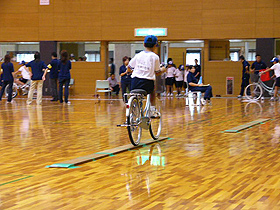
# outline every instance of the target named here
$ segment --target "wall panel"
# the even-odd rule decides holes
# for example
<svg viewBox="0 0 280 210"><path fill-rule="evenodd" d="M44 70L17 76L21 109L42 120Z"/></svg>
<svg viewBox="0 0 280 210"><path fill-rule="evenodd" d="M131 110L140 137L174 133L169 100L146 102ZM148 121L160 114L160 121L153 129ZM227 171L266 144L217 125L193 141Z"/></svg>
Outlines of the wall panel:
<svg viewBox="0 0 280 210"><path fill-rule="evenodd" d="M265 23L272 26L280 22L278 15L280 4L280 0L226 0L222 1L218 0L199 0L195 1L191 0L176 0L169 2L162 0L136 0L132 1L128 0L77 0L73 1L65 0L51 0L50 6L39 6L39 0L12 1L4 0L0 0L0 25L6 30L1 30L0 37L0 41L44 41L49 40L64 41L105 40L109 41L128 40L140 40L143 38L134 38L134 28L143 27L164 27L168 28L168 36L164 39L169 40L183 40L197 38L197 39L250 38L270 37L272 33L275 38L280 38L279 30L275 27L270 30L262 30L258 23ZM25 12L23 16L23 7Z"/></svg>

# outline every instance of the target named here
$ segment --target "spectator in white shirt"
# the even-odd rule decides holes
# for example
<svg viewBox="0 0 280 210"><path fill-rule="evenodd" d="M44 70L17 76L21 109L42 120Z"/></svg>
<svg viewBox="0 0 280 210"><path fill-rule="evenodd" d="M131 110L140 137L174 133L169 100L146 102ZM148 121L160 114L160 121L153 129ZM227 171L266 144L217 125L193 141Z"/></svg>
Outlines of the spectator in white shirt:
<svg viewBox="0 0 280 210"><path fill-rule="evenodd" d="M180 65L178 69L175 70L175 85L177 89L177 95L176 95L177 97L182 96L181 92L182 90L184 79L184 65Z"/></svg>
<svg viewBox="0 0 280 210"><path fill-rule="evenodd" d="M168 64L166 71L166 82L165 80L166 88L167 96L173 96L173 91L174 77L176 68L174 66L172 61L169 61Z"/></svg>

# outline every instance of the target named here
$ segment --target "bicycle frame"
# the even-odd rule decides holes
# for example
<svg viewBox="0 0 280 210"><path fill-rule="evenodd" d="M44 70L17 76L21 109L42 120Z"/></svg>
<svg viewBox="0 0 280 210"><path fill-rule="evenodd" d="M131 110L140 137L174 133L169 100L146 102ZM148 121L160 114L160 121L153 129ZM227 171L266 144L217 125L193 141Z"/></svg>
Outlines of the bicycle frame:
<svg viewBox="0 0 280 210"><path fill-rule="evenodd" d="M262 82L260 78L256 84L259 84L261 87L263 89L269 93L271 95L275 94L274 93L274 90L276 82L274 82L272 87L267 86L263 81Z"/></svg>

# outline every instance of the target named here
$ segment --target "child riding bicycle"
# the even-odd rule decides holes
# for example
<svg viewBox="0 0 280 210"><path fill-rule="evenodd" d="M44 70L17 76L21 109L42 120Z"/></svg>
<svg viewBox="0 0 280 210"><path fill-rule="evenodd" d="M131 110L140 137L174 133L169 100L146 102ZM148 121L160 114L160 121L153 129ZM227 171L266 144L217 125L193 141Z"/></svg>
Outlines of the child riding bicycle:
<svg viewBox="0 0 280 210"><path fill-rule="evenodd" d="M280 88L280 66L279 59L275 57L270 61L274 64L271 68L269 68L264 71L260 72L260 76L261 75L269 71L274 70L274 74L273 78L275 75L276 79L276 82L274 92L274 97L271 98L271 101L275 101L278 100L277 98L278 90L279 86Z"/></svg>
<svg viewBox="0 0 280 210"><path fill-rule="evenodd" d="M137 89L141 89L145 90L148 94L151 94L151 110L155 112L156 111L155 106L155 99L156 97L154 89L154 82L156 78L156 75L159 75L165 71L166 71L165 67L161 67L160 64L159 57L158 55L154 53L158 45L158 40L156 36L152 35L147 35L144 40L144 44L145 50L135 55L129 63L128 65L127 72L132 72L131 78L131 90Z"/></svg>

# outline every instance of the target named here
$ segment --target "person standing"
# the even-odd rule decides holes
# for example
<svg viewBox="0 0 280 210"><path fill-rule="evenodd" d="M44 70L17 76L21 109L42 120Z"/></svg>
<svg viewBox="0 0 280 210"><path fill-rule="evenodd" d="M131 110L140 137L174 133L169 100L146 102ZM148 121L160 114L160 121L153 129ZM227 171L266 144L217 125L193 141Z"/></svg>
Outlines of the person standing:
<svg viewBox="0 0 280 210"><path fill-rule="evenodd" d="M12 91L14 78L13 77L14 67L12 63L9 61L11 61L11 57L7 54L4 58L4 62L1 66L2 72L3 70L2 77L2 88L0 94L0 102L2 99L2 97L4 93L6 87L8 86L8 98L7 103L11 103L12 99Z"/></svg>
<svg viewBox="0 0 280 210"><path fill-rule="evenodd" d="M169 61L168 64L166 71L166 82L165 80L166 88L166 92L168 97L171 96L173 96L173 90L174 78L176 67L175 69L174 65L172 61Z"/></svg>
<svg viewBox="0 0 280 210"><path fill-rule="evenodd" d="M131 73L127 72L127 68L129 61L129 59L126 55L123 59L123 64L120 68L119 71L119 73L121 77L121 85L122 91L122 95L123 97L126 92L127 94L127 89L130 90L131 82Z"/></svg>
<svg viewBox="0 0 280 210"><path fill-rule="evenodd" d="M41 105L42 103L42 91L43 83L45 80L45 76L47 72L46 69L47 68L45 64L40 58L40 53L38 52L37 51L34 55L34 60L30 62L25 65L26 67L30 67L32 71L32 73L28 70L31 76L31 86L28 95L27 105L30 105L32 102L34 91L37 85L37 105Z"/></svg>
<svg viewBox="0 0 280 210"><path fill-rule="evenodd" d="M245 59L243 55L242 54L239 58L240 62L242 62L243 69L242 72L242 79L240 95L239 94L238 98L242 98L242 97L244 93L245 88L249 85L250 75L250 70L249 72L250 65ZM249 91L248 94L250 95ZM250 91L250 89L247 90Z"/></svg>
<svg viewBox="0 0 280 210"><path fill-rule="evenodd" d="M115 69L114 58L110 58L109 65L110 63L110 75L115 74Z"/></svg>
<svg viewBox="0 0 280 210"><path fill-rule="evenodd" d="M258 82L259 78L259 70L266 69L267 67L267 66L262 60L260 55L258 54L254 57L256 57L256 61L252 64L251 68L251 72L253 73L251 76L251 82Z"/></svg>
<svg viewBox="0 0 280 210"><path fill-rule="evenodd" d="M176 97L182 96L181 92L182 90L184 79L184 65L180 65L178 69L175 70L175 85L177 89L177 93Z"/></svg>
<svg viewBox="0 0 280 210"><path fill-rule="evenodd" d="M51 65L50 74L50 82L52 95L53 99L50 101L58 101L58 92L57 88L58 76L58 62L59 62L57 58L57 54L58 53L54 52L52 54L52 60L50 64Z"/></svg>
<svg viewBox="0 0 280 210"><path fill-rule="evenodd" d="M193 60L195 61L195 77L199 82L201 75L201 67L198 63L198 59Z"/></svg>
<svg viewBox="0 0 280 210"><path fill-rule="evenodd" d="M59 72L58 76L59 84L59 97L60 103L63 103L63 86L65 87L64 92L64 99L65 103L70 104L69 100L68 102L69 92L69 85L71 77L70 71L71 71L72 66L70 61L68 58L68 53L66 50L62 50L61 53L61 58L58 64L58 68Z"/></svg>

